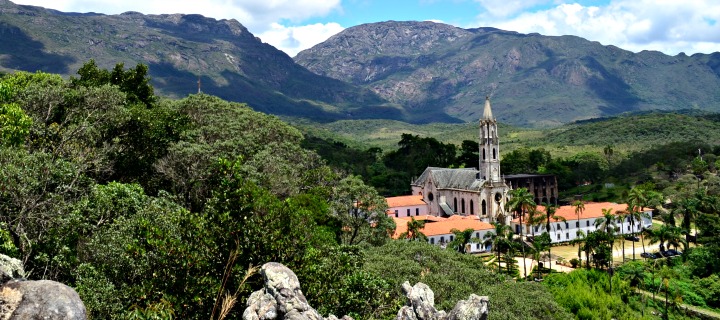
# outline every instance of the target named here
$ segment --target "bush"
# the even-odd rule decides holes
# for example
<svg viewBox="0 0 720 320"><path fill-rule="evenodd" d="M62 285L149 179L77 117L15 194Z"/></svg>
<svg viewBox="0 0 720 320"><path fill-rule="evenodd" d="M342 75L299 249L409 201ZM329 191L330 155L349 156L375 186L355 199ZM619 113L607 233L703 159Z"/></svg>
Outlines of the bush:
<svg viewBox="0 0 720 320"><path fill-rule="evenodd" d="M573 259L569 259L571 260L569 261L572 267L573 268L577 268L580 263L580 260L576 258L571 258Z"/></svg>

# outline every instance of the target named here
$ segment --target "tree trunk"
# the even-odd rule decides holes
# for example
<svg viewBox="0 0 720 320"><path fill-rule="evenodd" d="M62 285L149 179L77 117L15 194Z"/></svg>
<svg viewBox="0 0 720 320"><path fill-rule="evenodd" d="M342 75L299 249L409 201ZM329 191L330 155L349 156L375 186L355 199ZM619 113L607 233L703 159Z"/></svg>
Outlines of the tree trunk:
<svg viewBox="0 0 720 320"><path fill-rule="evenodd" d="M523 277L527 277L526 263L525 254L525 242L523 238L523 232L524 234L523 225L524 227L522 220L522 214L521 212L520 225L520 238L522 254L523 264Z"/></svg>

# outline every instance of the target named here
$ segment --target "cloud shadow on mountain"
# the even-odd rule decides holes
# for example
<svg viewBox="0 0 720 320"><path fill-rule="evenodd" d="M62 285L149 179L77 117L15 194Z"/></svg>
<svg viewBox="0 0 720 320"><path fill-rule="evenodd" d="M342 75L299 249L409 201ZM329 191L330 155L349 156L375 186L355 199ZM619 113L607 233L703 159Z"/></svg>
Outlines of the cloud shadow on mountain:
<svg viewBox="0 0 720 320"><path fill-rule="evenodd" d="M16 26L4 22L0 22L0 57L0 64L7 68L17 70L40 71L51 73L69 74L69 66L77 61L74 57L44 52L45 47L44 44L34 39Z"/></svg>

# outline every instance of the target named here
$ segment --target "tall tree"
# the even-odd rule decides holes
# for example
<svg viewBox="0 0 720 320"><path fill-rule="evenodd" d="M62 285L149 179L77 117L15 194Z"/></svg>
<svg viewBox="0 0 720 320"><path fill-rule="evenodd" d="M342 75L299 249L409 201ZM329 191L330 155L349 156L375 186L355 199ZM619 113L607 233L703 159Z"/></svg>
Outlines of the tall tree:
<svg viewBox="0 0 720 320"><path fill-rule="evenodd" d="M521 226L520 230L521 250L523 257L523 261L524 275L527 275L527 269L525 261L525 242L522 229L524 228L523 221L526 214L536 207L532 193L529 192L527 188L519 188L510 190L510 200L506 204L506 210L509 211L514 212L514 216L518 217Z"/></svg>
<svg viewBox="0 0 720 320"><path fill-rule="evenodd" d="M451 248L454 248L459 252L464 254L468 252L467 247L469 244L479 242L481 239L471 237L475 231L471 228L464 229L466 230L453 229L450 231L454 234L454 239L447 245Z"/></svg>
<svg viewBox="0 0 720 320"><path fill-rule="evenodd" d="M343 233L341 237L342 244L350 245L354 245L362 243L381 244L389 237L389 231L395 229L394 222L386 215L387 203L385 199L377 194L374 188L365 185L359 177L355 176L348 176L340 181L337 187L334 188L331 204L335 214L341 220Z"/></svg>
<svg viewBox="0 0 720 320"><path fill-rule="evenodd" d="M611 208L603 208L602 211L603 216L595 220L596 233L598 231L603 232L606 236L605 238L610 249L609 260L610 265L612 265L613 261L612 251L613 249L615 237L615 231L617 227L616 220Z"/></svg>
<svg viewBox="0 0 720 320"><path fill-rule="evenodd" d="M493 227L494 225L494 230L485 234L482 239L489 240L492 242L492 248L497 253L498 275L500 272L500 261L501 253L504 247L508 245L505 241L508 237L507 235L512 233L510 226L497 222L492 222Z"/></svg>
<svg viewBox="0 0 720 320"><path fill-rule="evenodd" d="M425 234L421 232L425 225L425 221L421 220L415 220L412 216L410 221L407 224L407 230L399 235L399 238L403 239L407 239L411 241L427 241L427 238Z"/></svg>
<svg viewBox="0 0 720 320"><path fill-rule="evenodd" d="M672 215L681 216L682 218L681 223L681 227L685 236L685 241L690 244L691 230L692 222L698 217L700 213L699 206L699 199L695 197L691 198L682 198L677 201L673 203L675 207L672 211Z"/></svg>

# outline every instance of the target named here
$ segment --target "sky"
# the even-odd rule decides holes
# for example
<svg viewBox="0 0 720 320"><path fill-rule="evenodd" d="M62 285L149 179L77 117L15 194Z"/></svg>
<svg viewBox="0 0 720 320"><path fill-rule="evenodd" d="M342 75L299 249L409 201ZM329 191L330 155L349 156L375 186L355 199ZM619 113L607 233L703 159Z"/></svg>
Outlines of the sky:
<svg viewBox="0 0 720 320"><path fill-rule="evenodd" d="M606 45L614 45L630 51L655 50L671 55L683 52L689 55L696 53L709 53L720 51L720 0L580 0L576 1L556 0L10 0L16 3L40 6L67 12L92 12L108 14L136 11L146 14L178 13L199 14L218 19L236 19L263 41L293 56L299 52L323 41L347 28L362 24L391 20L402 21L408 20L441 22L462 28L491 27L525 33L539 33L545 35L575 35Z"/></svg>

